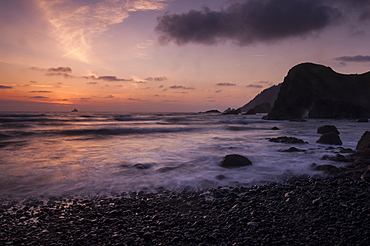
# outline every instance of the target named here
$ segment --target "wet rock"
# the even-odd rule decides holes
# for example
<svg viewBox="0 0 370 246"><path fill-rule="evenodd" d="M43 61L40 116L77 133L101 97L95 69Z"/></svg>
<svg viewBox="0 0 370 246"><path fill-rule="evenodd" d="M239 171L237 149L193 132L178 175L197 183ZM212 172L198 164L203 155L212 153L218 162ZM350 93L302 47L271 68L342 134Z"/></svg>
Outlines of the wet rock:
<svg viewBox="0 0 370 246"><path fill-rule="evenodd" d="M252 165L252 163L248 158L241 155L235 154L229 154L231 155L226 155L222 160L220 166L226 168L234 168L246 166Z"/></svg>
<svg viewBox="0 0 370 246"><path fill-rule="evenodd" d="M342 142L338 134L333 132L329 132L322 135L316 142L317 143L323 144L336 145L342 145Z"/></svg>
<svg viewBox="0 0 370 246"><path fill-rule="evenodd" d="M138 163L131 166L137 169L149 169L154 165L150 163Z"/></svg>
<svg viewBox="0 0 370 246"><path fill-rule="evenodd" d="M356 148L357 151L362 154L370 155L370 131L366 131L362 136L358 142Z"/></svg>
<svg viewBox="0 0 370 246"><path fill-rule="evenodd" d="M290 147L289 149L285 150L280 150L280 152L305 152L305 150L299 149L295 147Z"/></svg>
<svg viewBox="0 0 370 246"><path fill-rule="evenodd" d="M284 136L282 137L272 138L268 140L271 142L283 143L294 144L302 144L306 143L306 144L308 143L300 139L293 137L288 137Z"/></svg>
<svg viewBox="0 0 370 246"><path fill-rule="evenodd" d="M330 175L334 175L339 173L339 169L336 167L332 165L318 165L316 168L317 171L322 171L326 174Z"/></svg>
<svg viewBox="0 0 370 246"><path fill-rule="evenodd" d="M352 159L347 159L344 155L338 154L334 156L325 155L321 158L324 160L330 160L338 162L350 162L351 160Z"/></svg>
<svg viewBox="0 0 370 246"><path fill-rule="evenodd" d="M281 130L277 127L275 126L270 129L272 130Z"/></svg>
<svg viewBox="0 0 370 246"><path fill-rule="evenodd" d="M333 125L326 125L322 126L317 129L317 133L321 134L325 134L328 133L333 132L339 135L340 134L336 127Z"/></svg>

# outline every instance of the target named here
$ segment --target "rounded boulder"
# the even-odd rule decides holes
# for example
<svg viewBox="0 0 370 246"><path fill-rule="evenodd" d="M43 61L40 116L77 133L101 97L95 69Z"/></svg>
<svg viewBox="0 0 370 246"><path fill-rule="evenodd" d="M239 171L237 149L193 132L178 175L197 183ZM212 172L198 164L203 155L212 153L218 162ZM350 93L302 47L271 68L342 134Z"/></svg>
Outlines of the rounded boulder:
<svg viewBox="0 0 370 246"><path fill-rule="evenodd" d="M234 168L246 166L252 165L252 162L246 157L241 155L235 154L229 154L231 155L226 155L222 160L220 164L221 167L228 168Z"/></svg>

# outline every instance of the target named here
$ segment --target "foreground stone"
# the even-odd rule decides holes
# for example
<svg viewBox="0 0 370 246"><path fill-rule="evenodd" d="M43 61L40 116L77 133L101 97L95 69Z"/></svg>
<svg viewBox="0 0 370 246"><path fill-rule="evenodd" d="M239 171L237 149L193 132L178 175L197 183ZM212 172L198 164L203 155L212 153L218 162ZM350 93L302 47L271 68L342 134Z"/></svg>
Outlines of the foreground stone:
<svg viewBox="0 0 370 246"><path fill-rule="evenodd" d="M246 157L236 154L232 154L225 156L222 160L220 166L226 168L234 168L246 166L252 165L252 162Z"/></svg>

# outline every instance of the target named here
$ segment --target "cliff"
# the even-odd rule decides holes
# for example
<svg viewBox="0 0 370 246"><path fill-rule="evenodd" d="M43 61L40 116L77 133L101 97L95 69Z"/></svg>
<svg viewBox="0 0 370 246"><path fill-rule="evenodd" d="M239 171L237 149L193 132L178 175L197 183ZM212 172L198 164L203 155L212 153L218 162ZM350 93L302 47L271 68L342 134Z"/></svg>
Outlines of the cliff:
<svg viewBox="0 0 370 246"><path fill-rule="evenodd" d="M275 85L273 86L264 90L260 93L254 98L249 102L240 108L241 112L247 112L252 109L256 107L258 108L258 107L267 103L272 107L273 106L276 99L279 91L280 89L281 83L277 85ZM264 112L267 113L269 112Z"/></svg>
<svg viewBox="0 0 370 246"><path fill-rule="evenodd" d="M338 73L334 71L329 67L311 63L302 63L290 69L282 84L276 100L271 110L265 119L278 120L296 119L304 117L313 118L370 118L370 72L358 75L356 74L347 75Z"/></svg>

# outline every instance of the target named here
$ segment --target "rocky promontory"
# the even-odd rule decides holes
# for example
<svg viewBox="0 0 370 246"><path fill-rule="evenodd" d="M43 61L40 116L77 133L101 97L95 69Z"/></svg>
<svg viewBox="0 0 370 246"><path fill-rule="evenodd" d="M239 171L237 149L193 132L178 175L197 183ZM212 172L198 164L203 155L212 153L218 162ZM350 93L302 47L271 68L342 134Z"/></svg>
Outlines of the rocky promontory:
<svg viewBox="0 0 370 246"><path fill-rule="evenodd" d="M348 75L337 73L330 68L325 66L311 63L303 63L294 67L289 71L282 84L276 100L271 110L265 119L274 120L283 120L298 119L303 117L314 118L349 118L353 119L366 118L370 118L370 72L362 74L352 74Z"/></svg>

